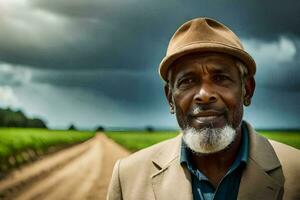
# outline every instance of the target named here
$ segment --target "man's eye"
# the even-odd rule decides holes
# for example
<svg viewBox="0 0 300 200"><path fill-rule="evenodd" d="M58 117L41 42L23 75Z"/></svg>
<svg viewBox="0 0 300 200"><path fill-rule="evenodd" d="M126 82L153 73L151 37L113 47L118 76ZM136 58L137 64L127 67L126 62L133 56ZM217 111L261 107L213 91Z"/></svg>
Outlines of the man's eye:
<svg viewBox="0 0 300 200"><path fill-rule="evenodd" d="M212 78L216 81L221 81L230 80L230 78L228 76L224 75L216 75Z"/></svg>
<svg viewBox="0 0 300 200"><path fill-rule="evenodd" d="M181 80L180 80L178 84L178 86L184 85L188 85L193 84L196 80L193 78L186 78Z"/></svg>

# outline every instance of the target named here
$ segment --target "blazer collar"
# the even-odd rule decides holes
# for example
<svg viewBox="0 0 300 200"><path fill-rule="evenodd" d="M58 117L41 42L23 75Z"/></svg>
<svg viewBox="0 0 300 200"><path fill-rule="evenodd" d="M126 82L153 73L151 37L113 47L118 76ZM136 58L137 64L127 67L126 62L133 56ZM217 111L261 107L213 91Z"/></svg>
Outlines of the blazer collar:
<svg viewBox="0 0 300 200"><path fill-rule="evenodd" d="M249 159L251 159L257 163L263 170L267 172L281 166L280 162L272 146L268 140L257 133L250 124L246 122L248 128L249 136L249 143L250 141L249 148Z"/></svg>
<svg viewBox="0 0 300 200"><path fill-rule="evenodd" d="M248 128L249 138L249 160L255 161L263 170L267 172L272 170L281 166L281 165L272 146L269 141L265 138L256 133L256 132L253 128L249 123L245 122ZM182 133L170 141L153 157L152 162L159 168L164 168L168 166L175 158L179 157L180 153Z"/></svg>
<svg viewBox="0 0 300 200"><path fill-rule="evenodd" d="M272 146L269 141L265 138L256 133L250 124L246 123L248 127L249 137L249 159L246 167L243 173L241 180L238 196L238 200L247 199L279 199L283 193L284 176L282 170L281 165Z"/></svg>
<svg viewBox="0 0 300 200"><path fill-rule="evenodd" d="M178 135L178 136L170 141L168 141L152 160L152 161L155 166L157 170L153 173L151 177L152 185L155 196L156 199L161 200L181 200L183 199L188 200L192 200L193 198L191 180L191 176L188 170L180 165L179 157L180 153L182 133Z"/></svg>
<svg viewBox="0 0 300 200"><path fill-rule="evenodd" d="M279 198L283 191L284 178L281 166L273 148L267 139L257 134L250 124L246 122L249 134L249 159L241 180L238 196L238 200L251 199L275 199ZM180 165L179 157L180 153L182 133L175 138L166 142L153 158L152 161L156 169L151 177L154 192L156 199L184 199L191 200L193 199L191 181L191 176L188 170L184 167Z"/></svg>
<svg viewBox="0 0 300 200"><path fill-rule="evenodd" d="M156 154L153 158L152 161L155 166L159 169L167 168L171 162L179 157L180 153L181 144L182 134L179 134L178 136L172 139L165 144Z"/></svg>

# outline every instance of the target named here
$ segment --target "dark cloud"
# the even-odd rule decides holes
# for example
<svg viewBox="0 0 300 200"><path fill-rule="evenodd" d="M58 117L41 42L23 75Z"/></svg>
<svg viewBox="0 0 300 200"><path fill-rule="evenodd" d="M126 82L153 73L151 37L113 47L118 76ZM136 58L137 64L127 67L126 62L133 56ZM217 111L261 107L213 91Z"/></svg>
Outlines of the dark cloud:
<svg viewBox="0 0 300 200"><path fill-rule="evenodd" d="M295 104L299 101L299 95L300 83L298 77L300 73L300 28L299 24L300 14L300 2L289 0L284 2L277 0L273 1L213 0L162 1L134 0L63 0L35 0L20 2L21 1L0 1L0 27L0 86L11 87L2 89L0 93L14 94L19 101L18 107L26 108L29 113L41 113L48 116L52 124L62 124L67 117L70 123L74 112L72 106L76 106L76 121L91 124L98 121L89 122L82 113L91 114L90 118L101 118L106 123L111 125L140 123L141 126L150 123L171 124L167 106L163 91L163 85L158 76L157 68L164 55L170 38L178 26L190 19L201 16L206 16L217 19L228 26L241 37L246 48L255 59L257 63L257 90L254 100L253 111L247 114L251 119L261 119L254 122L259 125L264 117L270 117L267 126L281 125L285 123L295 125L299 122L293 118L300 110ZM277 108L280 103L280 96L285 96L291 100L290 106L285 98L286 111L292 118L284 117L292 123L281 120L277 115L285 110ZM270 98L274 98L275 109L266 107ZM57 114L66 107L67 111L58 118ZM256 117L254 113L260 113L261 117ZM75 103L71 106L67 106L71 102ZM133 116L127 117L129 112ZM57 105L58 110L53 109Z"/></svg>
<svg viewBox="0 0 300 200"><path fill-rule="evenodd" d="M34 0L34 5L47 10L71 17L90 18L100 19L125 23L130 27L134 27L135 25L148 24L152 22L151 26L162 28L164 22L172 25L169 27L182 23L188 19L200 16L209 16L220 20L229 25L234 29L250 37L263 37L278 36L278 33L285 34L291 34L300 35L299 23L300 13L298 12L300 8L300 2L291 0L283 2L278 0L272 1L266 1L254 0L250 1L228 0L223 0L207 1L203 0L173 1L144 1L130 0L125 2L120 0L108 1L82 0L70 1L72 0L58 1L38 1ZM170 13L176 13L176 15L170 15Z"/></svg>
<svg viewBox="0 0 300 200"><path fill-rule="evenodd" d="M256 125L256 128L281 128L286 129L297 128L299 129L300 120L299 116L300 104L296 102L298 102L300 98L300 94L299 90L295 91L292 91L274 88L257 88L252 102L251 106L246 108L245 118L251 122Z"/></svg>
<svg viewBox="0 0 300 200"><path fill-rule="evenodd" d="M41 84L49 84L56 87L65 88L65 90L72 88L79 88L97 95L103 95L129 107L134 110L143 109L150 106L154 107L162 105L162 101L167 102L163 95L163 88L156 71L151 72L147 71L103 70L80 70L78 71L49 71L45 73L44 71L36 72L32 74L32 81Z"/></svg>
<svg viewBox="0 0 300 200"><path fill-rule="evenodd" d="M300 30L299 24L300 14L300 2L298 1L289 0L284 2L279 0L271 1L267 1L253 0L249 1L243 0L218 0L214 1L189 1L188 7L184 7L187 14L192 13L191 16L195 17L198 15L204 15L213 17L226 24L242 37L251 38L261 38L264 40L272 40L277 38L282 35L289 35L300 36Z"/></svg>
<svg viewBox="0 0 300 200"><path fill-rule="evenodd" d="M299 24L300 12L300 3L295 1L282 1L262 2L257 0L253 1L222 0L210 1L141 1L134 0L126 1L117 0L111 1L80 0L72 1L68 0L62 1L42 1L33 1L26 7L28 13L24 12L22 16L33 15L42 19L31 24L32 18L28 17L23 22L23 27L32 29L33 33L25 31L25 35L20 35L22 28L14 29L8 20L2 30L7 32L4 39L0 37L0 58L6 62L41 68L69 69L126 68L132 68L139 69L156 67L163 56L169 39L178 26L187 20L200 16L207 16L215 18L226 24L244 38L261 38L265 40L276 40L282 35L298 36L300 32ZM11 41L4 43L10 36ZM28 43L24 42L29 39Z"/></svg>
<svg viewBox="0 0 300 200"><path fill-rule="evenodd" d="M31 77L31 71L26 68L18 66L13 66L5 63L1 63L0 61L0 87L1 85L8 86L17 86L25 84L30 81Z"/></svg>

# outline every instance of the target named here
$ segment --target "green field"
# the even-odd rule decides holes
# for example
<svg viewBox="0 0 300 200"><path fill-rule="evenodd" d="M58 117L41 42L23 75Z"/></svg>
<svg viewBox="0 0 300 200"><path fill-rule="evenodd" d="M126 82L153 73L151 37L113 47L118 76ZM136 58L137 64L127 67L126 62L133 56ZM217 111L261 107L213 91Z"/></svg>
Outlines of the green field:
<svg viewBox="0 0 300 200"><path fill-rule="evenodd" d="M105 132L107 136L111 138L126 148L131 151L136 151L143 148L150 146L159 142L176 136L178 134L175 132L167 132L161 131L151 132L136 131L132 132Z"/></svg>
<svg viewBox="0 0 300 200"><path fill-rule="evenodd" d="M124 132L114 132L110 131L112 132L106 132L107 136L111 138L129 150L133 152L152 145L164 140L174 137L179 133L173 132L165 132L161 131L153 132L138 132L136 131L132 132L128 131ZM272 132L268 131L260 131L260 135L261 134L270 139L284 143L294 147L300 149L300 131L298 132L280 132L276 131Z"/></svg>
<svg viewBox="0 0 300 200"><path fill-rule="evenodd" d="M78 131L52 130L44 129L15 128L0 128L0 163L3 168L10 168L10 165L21 164L26 160L26 156L31 155L32 157L48 152L49 149L55 147L63 147L84 141L94 136L95 132Z"/></svg>
<svg viewBox="0 0 300 200"><path fill-rule="evenodd" d="M0 172L20 165L25 162L33 160L37 157L52 150L63 148L86 140L94 136L96 132L80 131L65 131L41 129L8 128L0 128ZM126 148L133 152L170 138L175 137L178 133L174 131L167 132L165 131L158 131L154 132L138 131L116 132L109 131L105 134ZM300 131L298 132L260 131L261 134L271 139L287 144L296 148L300 149Z"/></svg>
<svg viewBox="0 0 300 200"><path fill-rule="evenodd" d="M289 132L282 132L278 131L274 132L268 131L261 131L260 133L264 136L272 140L273 140L289 145L294 147L298 149L300 149L300 131L296 132L297 131Z"/></svg>

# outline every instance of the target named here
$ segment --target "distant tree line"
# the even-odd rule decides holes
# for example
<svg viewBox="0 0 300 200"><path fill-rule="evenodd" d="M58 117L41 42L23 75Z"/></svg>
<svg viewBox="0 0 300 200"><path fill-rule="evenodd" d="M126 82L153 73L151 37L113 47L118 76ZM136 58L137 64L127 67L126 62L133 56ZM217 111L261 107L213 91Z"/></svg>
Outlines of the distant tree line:
<svg viewBox="0 0 300 200"><path fill-rule="evenodd" d="M31 119L25 116L23 112L21 111L12 111L12 110L8 108L6 109L1 109L0 107L0 127L21 127L40 128L47 128L44 122L40 119L34 118L36 119Z"/></svg>

